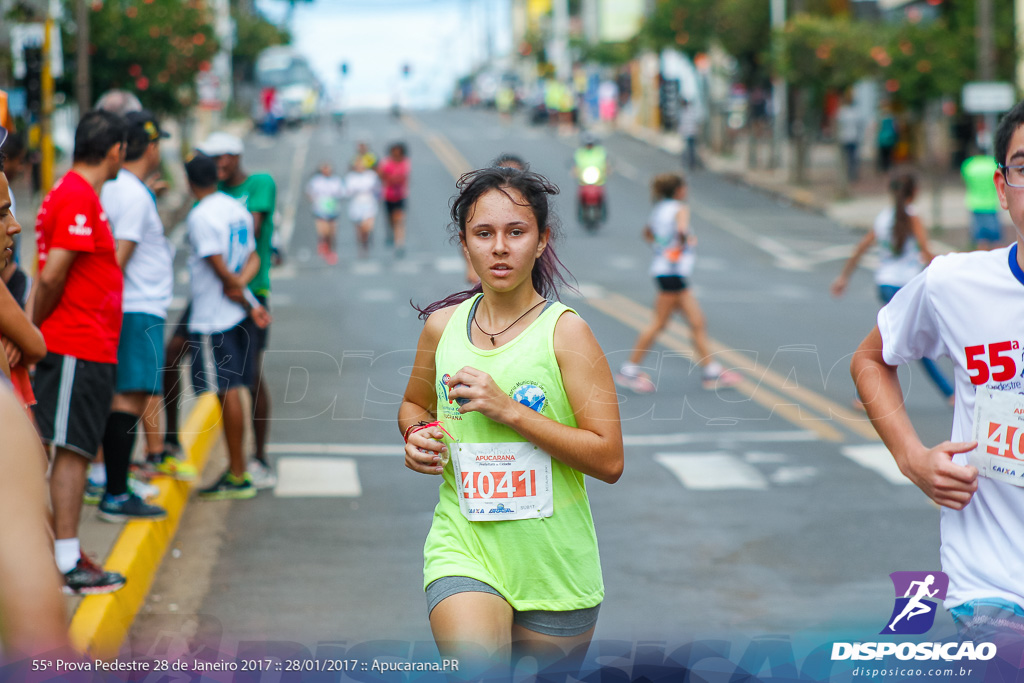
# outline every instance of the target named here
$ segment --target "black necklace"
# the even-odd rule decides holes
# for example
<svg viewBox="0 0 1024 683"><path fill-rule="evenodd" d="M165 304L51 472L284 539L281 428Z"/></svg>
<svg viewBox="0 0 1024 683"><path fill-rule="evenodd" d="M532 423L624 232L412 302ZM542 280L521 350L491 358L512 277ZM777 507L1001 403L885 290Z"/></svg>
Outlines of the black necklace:
<svg viewBox="0 0 1024 683"><path fill-rule="evenodd" d="M476 308L473 312L473 322L481 332L490 338L491 344L496 346L495 337L504 333L538 307L548 302L545 299L531 307L511 324L499 332L491 333L484 331L477 321L476 316Z"/></svg>

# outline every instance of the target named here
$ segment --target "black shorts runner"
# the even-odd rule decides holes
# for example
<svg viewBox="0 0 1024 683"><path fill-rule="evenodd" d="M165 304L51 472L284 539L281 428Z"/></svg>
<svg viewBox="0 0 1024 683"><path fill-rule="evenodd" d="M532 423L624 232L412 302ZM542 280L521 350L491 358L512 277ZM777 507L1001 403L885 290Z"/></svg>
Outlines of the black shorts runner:
<svg viewBox="0 0 1024 683"><path fill-rule="evenodd" d="M37 402L33 409L42 442L71 450L91 459L95 457L101 444L115 389L117 364L87 361L64 355L49 353L36 367L34 386Z"/></svg>
<svg viewBox="0 0 1024 683"><path fill-rule="evenodd" d="M679 292L685 290L688 285L686 278L678 275L665 275L654 278L660 291L670 293Z"/></svg>

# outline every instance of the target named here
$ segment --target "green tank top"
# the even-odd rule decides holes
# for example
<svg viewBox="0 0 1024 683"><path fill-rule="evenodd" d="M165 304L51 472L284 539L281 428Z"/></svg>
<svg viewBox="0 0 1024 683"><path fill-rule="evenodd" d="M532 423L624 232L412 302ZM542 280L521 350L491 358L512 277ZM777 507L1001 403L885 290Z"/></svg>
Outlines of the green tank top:
<svg viewBox="0 0 1024 683"><path fill-rule="evenodd" d="M445 468L433 520L424 548L424 588L439 577L466 576L493 586L516 610L565 611L592 607L602 602L604 591L596 536L583 474L551 457L552 516L527 519L469 522L460 509L452 454ZM554 350L553 337L556 322L563 313L575 311L555 301L525 330L504 346L491 350L477 348L470 340L471 313L483 295L477 295L458 306L443 332L435 353L438 419L451 436L461 444L526 443L525 439L512 429L474 412L458 414L458 403L449 403L446 384L448 377L467 365L488 373L498 385L512 397L557 422L576 427L574 413L566 395ZM446 437L449 452L455 452L452 442Z"/></svg>

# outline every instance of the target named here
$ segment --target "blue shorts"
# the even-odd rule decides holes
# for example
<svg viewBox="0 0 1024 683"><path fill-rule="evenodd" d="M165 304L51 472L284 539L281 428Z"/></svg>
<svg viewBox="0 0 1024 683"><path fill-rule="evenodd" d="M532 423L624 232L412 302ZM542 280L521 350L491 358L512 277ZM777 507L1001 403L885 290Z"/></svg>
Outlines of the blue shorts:
<svg viewBox="0 0 1024 683"><path fill-rule="evenodd" d="M972 226L973 240L976 242L1000 242L1002 238L1002 233L997 212L972 212Z"/></svg>
<svg viewBox="0 0 1024 683"><path fill-rule="evenodd" d="M513 611L513 623L531 631L547 635L562 637L571 637L580 635L596 627L600 603L594 607L564 611L545 611L541 610ZM428 615L442 600L455 594L467 592L479 592L491 594L504 598L498 591L486 583L465 576L449 576L435 580L426 587L426 594L428 605Z"/></svg>
<svg viewBox="0 0 1024 683"><path fill-rule="evenodd" d="M252 382L252 339L247 327L243 322L228 330L209 334L190 333L185 352L190 359L193 384L196 393L215 392L221 395L234 388L251 386Z"/></svg>
<svg viewBox="0 0 1024 683"><path fill-rule="evenodd" d="M118 352L116 390L118 394L137 392L153 395L161 395L163 390L162 371L164 360L164 338L165 320L155 315L129 312L124 314Z"/></svg>
<svg viewBox="0 0 1024 683"><path fill-rule="evenodd" d="M961 639L979 642L996 638L1000 636L1012 636L1018 639L1024 636L1024 607L999 598L988 598L968 601L949 610Z"/></svg>

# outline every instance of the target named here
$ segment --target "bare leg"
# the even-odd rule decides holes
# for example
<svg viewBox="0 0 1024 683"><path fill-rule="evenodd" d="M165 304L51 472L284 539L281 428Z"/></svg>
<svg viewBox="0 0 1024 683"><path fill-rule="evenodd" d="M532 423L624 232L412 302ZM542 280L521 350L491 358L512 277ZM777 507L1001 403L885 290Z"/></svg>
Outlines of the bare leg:
<svg viewBox="0 0 1024 683"><path fill-rule="evenodd" d="M518 662L521 657L533 657L537 662L539 672L558 663L558 668L571 674L578 672L583 663L587 647L591 641L595 628L580 635L568 637L553 636L535 632L518 625L513 625L512 634L514 661Z"/></svg>
<svg viewBox="0 0 1024 683"><path fill-rule="evenodd" d="M659 292L655 302L655 314L652 323L638 336L629 359L629 364L638 365L641 361L659 333L664 329L677 305L677 299L675 293L667 292Z"/></svg>
<svg viewBox="0 0 1024 683"><path fill-rule="evenodd" d="M472 678L474 672L481 672L496 664L508 664L510 660L513 610L503 598L489 593L467 592L453 595L441 601L432 611L429 618L434 638L442 658L458 659L460 677Z"/></svg>
<svg viewBox="0 0 1024 683"><path fill-rule="evenodd" d="M702 366L708 366L712 361L712 354L708 340L705 318L701 308L695 296L688 290L683 290L677 294L677 304L690 327L694 345L697 355L697 362Z"/></svg>
<svg viewBox="0 0 1024 683"><path fill-rule="evenodd" d="M245 456L242 451L245 426L245 418L239 388L231 388L221 397L224 432L229 458L229 470L237 477L242 477L246 472Z"/></svg>
<svg viewBox="0 0 1024 683"><path fill-rule="evenodd" d="M255 372L257 378L252 399L252 412L255 447L255 458L265 465L269 464L266 457L266 445L268 433L270 414L270 400L262 370L264 352L260 352L257 358Z"/></svg>
<svg viewBox="0 0 1024 683"><path fill-rule="evenodd" d="M54 533L57 540L77 538L83 497L85 488L89 461L86 457L65 448L56 447L56 453L50 478L50 491L54 512Z"/></svg>
<svg viewBox="0 0 1024 683"><path fill-rule="evenodd" d="M161 421L160 416L163 405L161 397L153 395L148 398L143 415L143 424L144 428L147 454L155 455L161 453L163 449L163 441L161 437Z"/></svg>
<svg viewBox="0 0 1024 683"><path fill-rule="evenodd" d="M400 249L404 246L405 238L405 211L400 209L393 212L392 215L392 223L394 238L394 244L396 249Z"/></svg>
<svg viewBox="0 0 1024 683"><path fill-rule="evenodd" d="M165 443L178 445L178 421L179 403L182 391L181 386L182 379L179 367L184 358L186 347L186 338L175 336L169 341L166 352L163 382L164 386L164 404L166 420L166 430L164 436Z"/></svg>

